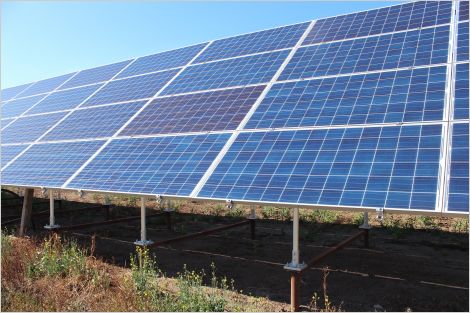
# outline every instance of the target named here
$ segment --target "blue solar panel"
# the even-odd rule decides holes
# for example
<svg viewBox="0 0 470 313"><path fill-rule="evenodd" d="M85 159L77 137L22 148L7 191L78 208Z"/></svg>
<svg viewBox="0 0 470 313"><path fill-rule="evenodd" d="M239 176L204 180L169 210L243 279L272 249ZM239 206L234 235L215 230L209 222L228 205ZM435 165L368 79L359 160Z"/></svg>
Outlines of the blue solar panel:
<svg viewBox="0 0 470 313"><path fill-rule="evenodd" d="M141 74L153 72L173 68L184 66L198 54L207 44L206 43L196 45L179 49L168 51L139 58L121 73L118 76L118 78L126 77Z"/></svg>
<svg viewBox="0 0 470 313"><path fill-rule="evenodd" d="M59 88L61 89L70 88L95 83L106 81L110 80L112 78L127 65L132 61L130 60L120 62L89 69L81 71L71 79Z"/></svg>
<svg viewBox="0 0 470 313"><path fill-rule="evenodd" d="M244 55L261 52L276 50L295 46L311 22L298 24L276 28L258 32L232 37L215 41L196 59L196 63Z"/></svg>
<svg viewBox="0 0 470 313"><path fill-rule="evenodd" d="M182 93L195 91L212 89L269 82L288 55L289 51L279 51L275 52L262 54L232 59L191 66L187 68L163 91L162 95Z"/></svg>
<svg viewBox="0 0 470 313"><path fill-rule="evenodd" d="M224 145L231 134L214 134L210 135L174 136L152 138L114 140L91 162L81 172L67 187L89 190L106 190L154 194L181 195L189 195Z"/></svg>
<svg viewBox="0 0 470 313"><path fill-rule="evenodd" d="M463 64L457 64L456 67L455 90L454 103L454 119L469 119L469 105L470 101L469 96L469 66L468 62Z"/></svg>
<svg viewBox="0 0 470 313"><path fill-rule="evenodd" d="M449 190L448 211L469 212L469 123L453 124L452 144L451 157L450 180Z"/></svg>
<svg viewBox="0 0 470 313"><path fill-rule="evenodd" d="M148 106L122 131L120 135L143 135L207 131L226 130L235 130L258 98L266 86L259 86L224 90L191 94L186 95L157 98Z"/></svg>
<svg viewBox="0 0 470 313"><path fill-rule="evenodd" d="M468 61L469 59L469 22L458 23L457 52L457 61Z"/></svg>
<svg viewBox="0 0 470 313"><path fill-rule="evenodd" d="M87 106L113 103L117 102L141 99L153 97L179 70L170 70L168 71L160 72L152 74L144 75L110 82L106 85L81 106Z"/></svg>
<svg viewBox="0 0 470 313"><path fill-rule="evenodd" d="M3 146L3 145L0 147L1 151L1 167L5 166L5 165L19 154L27 147L29 146L25 145L21 145Z"/></svg>
<svg viewBox="0 0 470 313"><path fill-rule="evenodd" d="M44 113L49 112L72 109L79 105L99 88L103 85L101 84L87 86L50 93L46 98L41 101L30 110L28 114Z"/></svg>
<svg viewBox="0 0 470 313"><path fill-rule="evenodd" d="M210 177L198 196L214 198L291 203L299 203L344 206L434 210L435 205L440 152L441 132L441 125L427 125L425 126L379 127L318 130L300 130L296 131L241 133Z"/></svg>
<svg viewBox="0 0 470 313"><path fill-rule="evenodd" d="M279 80L286 80L368 71L444 63L447 61L449 38L449 26L439 27L365 38L304 47L300 48L295 54L281 75Z"/></svg>
<svg viewBox="0 0 470 313"><path fill-rule="evenodd" d="M318 20L308 35L303 43L304 45L323 42L366 36L399 31L436 25L450 23L452 5L452 1L420 1L378 9L328 18Z"/></svg>
<svg viewBox="0 0 470 313"><path fill-rule="evenodd" d="M52 187L60 187L85 162L105 143L102 141L85 141L81 142L58 143L40 144L35 144L27 151L1 172L1 183L4 184L43 187L41 186Z"/></svg>
<svg viewBox="0 0 470 313"><path fill-rule="evenodd" d="M374 123L403 122L434 120L442 120L444 105L446 81L446 66L366 74L300 81L275 84L268 93L247 124L245 128L272 128L310 126L340 125Z"/></svg>
<svg viewBox="0 0 470 313"><path fill-rule="evenodd" d="M49 114L24 117L18 119L12 123L2 130L1 135L2 143L21 143L32 142L39 138L43 134L54 125L64 116L65 116L66 112L58 112Z"/></svg>
<svg viewBox="0 0 470 313"><path fill-rule="evenodd" d="M118 130L144 105L146 101L136 101L136 102L117 104L106 106L82 109L79 109L75 111L65 119L42 139L42 141L62 140L77 139L92 138L111 137Z"/></svg>
<svg viewBox="0 0 470 313"><path fill-rule="evenodd" d="M43 80L36 82L30 87L21 94L21 98L22 97L39 94L48 92L52 91L58 87L73 76L76 73L71 73L63 75Z"/></svg>
<svg viewBox="0 0 470 313"><path fill-rule="evenodd" d="M460 1L459 4L459 21L469 20L469 1Z"/></svg>
<svg viewBox="0 0 470 313"><path fill-rule="evenodd" d="M30 84L26 84L18 86L7 88L1 90L1 100L2 102L7 101L13 98L18 95L33 83L28 83Z"/></svg>
<svg viewBox="0 0 470 313"><path fill-rule="evenodd" d="M2 104L2 118L6 118L15 117L19 116L32 107L47 95L38 95L34 96L25 98L15 99L8 102Z"/></svg>

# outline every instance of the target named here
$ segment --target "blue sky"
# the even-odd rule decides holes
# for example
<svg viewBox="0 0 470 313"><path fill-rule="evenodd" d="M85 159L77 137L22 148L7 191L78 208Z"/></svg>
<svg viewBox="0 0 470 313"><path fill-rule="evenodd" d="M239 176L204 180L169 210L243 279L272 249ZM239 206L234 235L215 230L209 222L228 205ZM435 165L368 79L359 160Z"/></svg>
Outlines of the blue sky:
<svg viewBox="0 0 470 313"><path fill-rule="evenodd" d="M278 2L156 2L147 1L121 2L104 1L90 2L81 1L65 2L51 1L47 2L35 1L2 1L1 14L1 87L5 88L78 70L189 45L215 39L313 19L396 4L398 2L384 1L340 2Z"/></svg>

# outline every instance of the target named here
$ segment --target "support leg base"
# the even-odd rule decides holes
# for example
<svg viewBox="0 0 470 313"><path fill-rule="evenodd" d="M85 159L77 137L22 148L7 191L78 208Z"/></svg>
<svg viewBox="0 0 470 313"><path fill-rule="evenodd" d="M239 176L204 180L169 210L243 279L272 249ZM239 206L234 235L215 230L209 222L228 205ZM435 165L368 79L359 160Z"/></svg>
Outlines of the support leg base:
<svg viewBox="0 0 470 313"><path fill-rule="evenodd" d="M133 243L138 246L142 246L144 247L150 245L154 243L152 240L138 240Z"/></svg>
<svg viewBox="0 0 470 313"><path fill-rule="evenodd" d="M44 228L50 230L56 229L60 228L60 225L56 224L47 224L49 225L45 225Z"/></svg>
<svg viewBox="0 0 470 313"><path fill-rule="evenodd" d="M307 264L303 263L294 264L292 263L287 263L283 268L288 271L293 272L300 272L307 268Z"/></svg>

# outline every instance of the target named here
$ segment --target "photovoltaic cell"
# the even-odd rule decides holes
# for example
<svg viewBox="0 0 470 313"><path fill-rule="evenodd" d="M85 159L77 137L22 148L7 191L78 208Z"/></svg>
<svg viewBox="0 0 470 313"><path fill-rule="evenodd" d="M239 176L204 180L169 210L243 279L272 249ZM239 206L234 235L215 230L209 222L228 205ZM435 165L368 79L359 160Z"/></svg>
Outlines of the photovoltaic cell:
<svg viewBox="0 0 470 313"><path fill-rule="evenodd" d="M58 112L49 114L24 117L18 119L1 131L1 135L2 143L21 143L32 142L39 138L43 134L54 125L64 116L65 116L66 112Z"/></svg>
<svg viewBox="0 0 470 313"><path fill-rule="evenodd" d="M30 87L21 94L21 98L22 97L39 94L49 92L57 88L75 74L76 73L71 73L63 75L43 80L36 82Z"/></svg>
<svg viewBox="0 0 470 313"><path fill-rule="evenodd" d="M470 101L469 96L469 65L467 62L462 64L457 64L456 68L454 103L454 119L469 119L469 105Z"/></svg>
<svg viewBox="0 0 470 313"><path fill-rule="evenodd" d="M119 80L111 81L88 100L81 106L89 106L103 104L147 98L153 97L179 70L171 70Z"/></svg>
<svg viewBox="0 0 470 313"><path fill-rule="evenodd" d="M425 126L402 126L336 129L322 130L300 130L296 131L241 133L205 184L198 196L203 197L275 202L317 204L322 205L434 210L436 197L441 137L441 125L427 125Z"/></svg>
<svg viewBox="0 0 470 313"><path fill-rule="evenodd" d="M56 111L73 109L79 105L99 88L103 84L97 84L88 86L65 90L55 92L51 93L44 99L34 106L31 110L27 112L28 115L31 114L51 112Z"/></svg>
<svg viewBox="0 0 470 313"><path fill-rule="evenodd" d="M111 64L93 68L81 71L71 79L64 84L60 89L72 88L73 87L86 85L106 81L112 78L127 65L132 61L130 60L120 62Z"/></svg>
<svg viewBox="0 0 470 313"><path fill-rule="evenodd" d="M20 153L28 146L26 145L21 145L3 146L3 145L0 147L1 151L1 167L5 166L5 165Z"/></svg>
<svg viewBox="0 0 470 313"><path fill-rule="evenodd" d="M29 109L45 97L47 95L39 95L25 98L15 99L11 101L2 104L2 118L6 118L15 117L19 116Z"/></svg>
<svg viewBox="0 0 470 313"><path fill-rule="evenodd" d="M275 84L270 90L247 124L245 128L271 128L359 124L442 120L444 105L446 81L446 66L366 74L300 81Z"/></svg>
<svg viewBox="0 0 470 313"><path fill-rule="evenodd" d="M141 74L173 68L184 66L200 52L207 44L206 43L196 45L179 49L164 52L142 57L139 58L121 73L117 77L121 78Z"/></svg>
<svg viewBox="0 0 470 313"><path fill-rule="evenodd" d="M4 184L43 187L41 186L54 187L60 187L85 162L94 154L99 147L103 145L104 141L84 141L80 142L37 144L34 145L5 169L2 172L2 184Z"/></svg>
<svg viewBox="0 0 470 313"><path fill-rule="evenodd" d="M458 23L457 44L457 61L465 61L469 60L469 35L470 37L469 30L469 22Z"/></svg>
<svg viewBox="0 0 470 313"><path fill-rule="evenodd" d="M195 63L227 58L255 53L275 50L287 48L295 46L298 41L303 34L310 23L311 22L298 24L247 34L228 38L215 41L196 59Z"/></svg>
<svg viewBox="0 0 470 313"><path fill-rule="evenodd" d="M451 159L450 180L449 188L448 211L465 212L469 211L469 123L464 123L460 124L453 124Z"/></svg>
<svg viewBox="0 0 470 313"><path fill-rule="evenodd" d="M299 48L281 75L279 80L285 80L351 73L434 64L447 63L449 36L449 26L438 27L391 34L311 46Z"/></svg>
<svg viewBox="0 0 470 313"><path fill-rule="evenodd" d="M260 86L223 90L219 91L198 93L179 96L174 96L161 98L157 98L148 106L122 131L120 135L143 135L207 131L226 130L232 130L236 129L266 86Z"/></svg>
<svg viewBox="0 0 470 313"><path fill-rule="evenodd" d="M459 21L462 21L469 20L469 1L460 1L459 4Z"/></svg>
<svg viewBox="0 0 470 313"><path fill-rule="evenodd" d="M450 23L451 17L452 1L420 1L410 3L356 13L344 15L323 19L317 21L303 43L305 45L311 44L379 34Z"/></svg>
<svg viewBox="0 0 470 313"><path fill-rule="evenodd" d="M113 140L93 161L88 164L76 178L72 180L68 187L89 190L106 190L153 194L180 195L189 195L198 182L224 145L231 134L212 134L210 135L174 136L151 138L140 138Z"/></svg>
<svg viewBox="0 0 470 313"><path fill-rule="evenodd" d="M117 104L106 106L83 109L76 110L44 137L41 141L63 140L92 138L111 137L117 131L144 105L146 101L136 101L136 102Z"/></svg>
<svg viewBox="0 0 470 313"><path fill-rule="evenodd" d="M166 95L196 91L260 83L268 82L272 78L287 56L289 52L284 50L276 52L262 54L208 63L188 67L163 91L162 95Z"/></svg>
<svg viewBox="0 0 470 313"><path fill-rule="evenodd" d="M26 84L18 86L7 88L1 90L1 100L2 102L7 101L13 98L19 94L33 83L28 83L30 84Z"/></svg>

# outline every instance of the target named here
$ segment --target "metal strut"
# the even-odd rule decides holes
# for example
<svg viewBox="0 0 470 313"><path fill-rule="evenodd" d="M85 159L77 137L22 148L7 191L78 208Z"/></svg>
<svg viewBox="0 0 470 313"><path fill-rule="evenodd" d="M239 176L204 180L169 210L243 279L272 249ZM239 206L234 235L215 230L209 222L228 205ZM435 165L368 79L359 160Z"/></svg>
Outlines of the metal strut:
<svg viewBox="0 0 470 313"><path fill-rule="evenodd" d="M50 212L49 220L49 224L44 226L45 229L47 229L51 230L56 229L60 227L59 225L55 224L55 203L53 191L52 189L49 189L49 195L50 207L49 214Z"/></svg>
<svg viewBox="0 0 470 313"><path fill-rule="evenodd" d="M146 199L145 197L141 197L141 239L136 241L135 242L136 245L143 246L147 246L153 244L153 241L149 240L147 240L146 223Z"/></svg>

